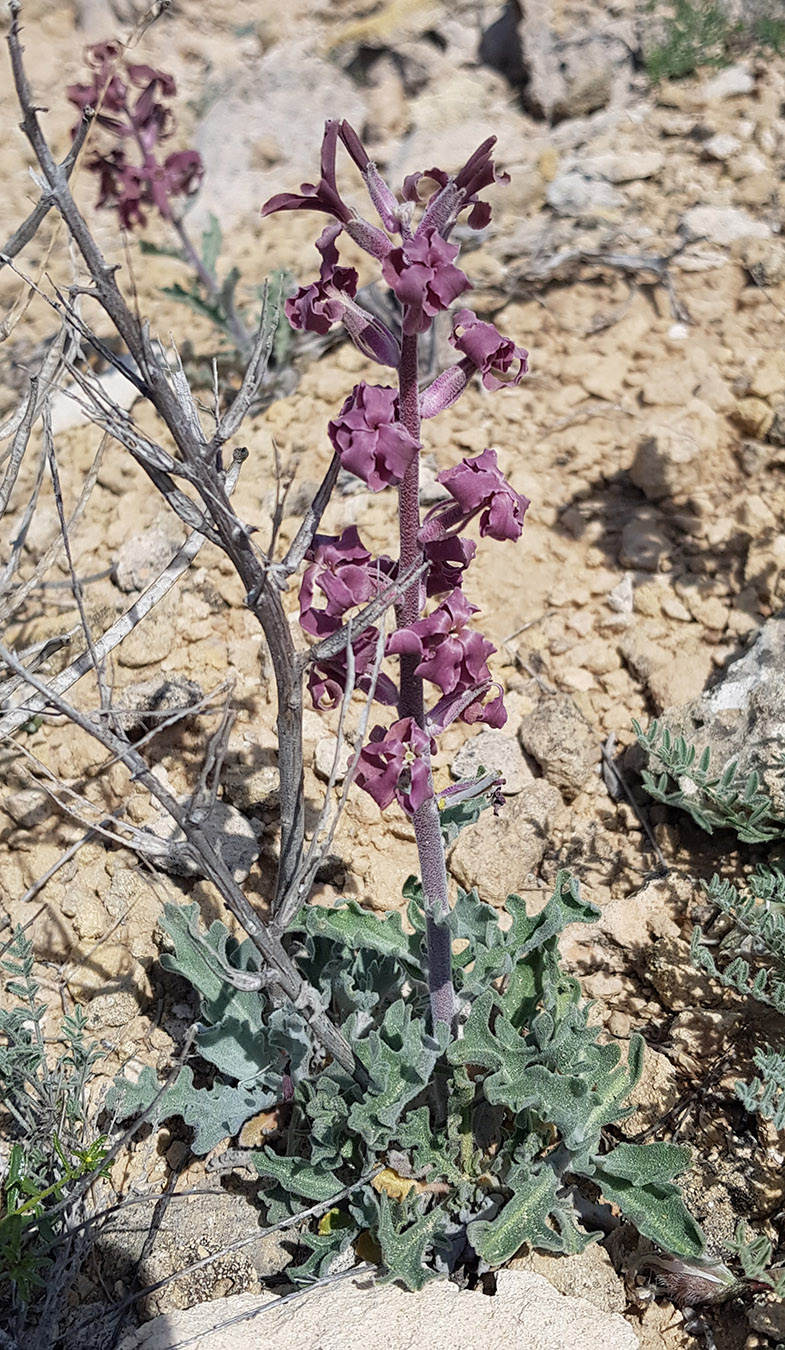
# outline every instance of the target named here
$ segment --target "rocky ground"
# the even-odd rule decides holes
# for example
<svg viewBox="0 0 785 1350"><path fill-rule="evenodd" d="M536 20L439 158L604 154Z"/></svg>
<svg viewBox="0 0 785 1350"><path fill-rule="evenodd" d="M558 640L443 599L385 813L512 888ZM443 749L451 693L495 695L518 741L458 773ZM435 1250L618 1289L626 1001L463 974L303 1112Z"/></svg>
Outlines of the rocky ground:
<svg viewBox="0 0 785 1350"><path fill-rule="evenodd" d="M313 217L291 214L259 221L260 202L315 175L324 116L343 115L359 127L389 179L434 163L455 169L487 134L496 134L510 187L493 189L494 223L467 246L463 264L477 282L471 305L530 350L531 372L522 387L489 398L479 386L424 431L430 471L492 444L511 483L533 501L519 546L485 546L471 575L471 595L498 650L491 667L507 692L508 726L463 751L464 727L443 735L437 765L442 782L469 755L506 773L508 808L459 838L449 861L453 878L497 905L513 890L541 906L559 866L572 867L603 915L596 929L567 934L564 953L609 1033L623 1040L639 1029L650 1044L635 1114L621 1126L628 1138L659 1131L692 1144L701 1162L691 1183L694 1212L717 1242L744 1216L775 1237L782 1198L780 1140L743 1117L732 1087L749 1059L756 1031L688 959L699 880L747 861L661 807L646 812L662 858L655 855L633 807L606 786L600 751L610 736L622 748L635 740L631 725L696 697L785 600L785 244L782 240L785 61L749 52L732 67L653 87L634 62L639 20L632 4L555 3L549 25L533 5L523 28L536 65L525 92L478 59L479 44L498 67L499 7L489 3L394 3L375 10L351 0L250 6L183 0L139 40L139 58L174 73L183 98L177 144L198 146L208 171L191 219L196 230L215 212L224 228L223 266L237 265L247 293L276 267L307 281L315 270ZM0 910L11 924L28 921L53 1019L78 999L108 1054L96 1090L129 1058L164 1068L191 1014L156 967L164 899L198 898L208 919L220 912L210 887L140 866L133 853L89 840L29 900L23 899L86 828L53 806L47 774L109 812L122 802L133 825L155 820L146 795L74 727L51 718L4 749L0 829ZM230 678L237 717L223 774L223 800L245 816L247 894L262 906L269 898L275 860L275 730L271 680L258 632L227 562L207 544L173 593L114 651L110 674L119 700L131 708L186 679L208 694ZM366 365L351 346L300 353L275 400L243 429L251 453L238 490L243 515L268 538L277 461L290 476L278 548L292 540L301 509L330 460L325 425ZM180 528L118 445L108 445L71 544L95 631L104 632L183 540ZM348 802L319 902L350 894L378 910L395 907L417 859L409 822L358 792ZM73 116L63 86L83 77L82 45L127 29L136 16L96 1L73 7L31 0L25 10L28 67L55 146L64 152ZM77 195L154 329L204 359L215 346L210 327L161 293L184 269L120 239L111 216L92 214L96 183L83 171ZM53 328L49 306L6 267L0 274L6 333L1 418L11 415L20 378ZM21 647L78 629L62 556L12 617L5 639ZM646 1350L692 1345L680 1315L666 1300L635 1306L617 1279L588 1281L584 1295L625 1316ZM209 1267L148 1299L145 1316L226 1293L255 1292L274 1252ZM110 1187L204 1180L182 1137L164 1133L115 1163ZM0 98L3 233L10 234L35 195L8 81ZM370 549L391 549L394 503L347 478L327 513L326 529L357 522ZM72 510L101 441L64 397L54 411L65 505ZM177 793L191 786L211 723L197 717L161 733L149 751ZM772 1344L784 1329L776 1307L754 1315L732 1305L710 1321L719 1350ZM73 276L64 234L50 217L17 264L45 290ZM336 722L306 713L307 798L314 815L323 800ZM26 538L21 576L28 576L59 534L54 501L45 485ZM176 1223L140 1272L147 1283L205 1253ZM123 1268L83 1275L73 1302L90 1305L127 1292ZM36 471L24 467L0 549L4 563ZM226 1193L214 1237L235 1233L244 1199ZM76 703L94 707L96 689L80 683ZM152 415L139 403L133 415L152 431ZM562 1286L550 1260L534 1267ZM151 222L147 237L164 242L164 225ZM56 672L74 656L69 650L45 667Z"/></svg>

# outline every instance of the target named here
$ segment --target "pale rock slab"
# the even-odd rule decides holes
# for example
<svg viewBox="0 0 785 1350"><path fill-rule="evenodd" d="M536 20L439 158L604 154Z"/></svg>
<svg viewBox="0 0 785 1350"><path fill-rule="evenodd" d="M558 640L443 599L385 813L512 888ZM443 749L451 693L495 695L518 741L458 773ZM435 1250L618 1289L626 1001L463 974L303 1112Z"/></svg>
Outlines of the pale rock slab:
<svg viewBox="0 0 785 1350"><path fill-rule="evenodd" d="M639 1340L631 1326L616 1312L604 1313L586 1299L563 1296L542 1276L529 1271L500 1271L496 1295L490 1298L476 1292L458 1292L456 1285L436 1280L414 1295L394 1284L378 1286L361 1277L313 1290L293 1305L287 1303L278 1308L262 1295L241 1294L156 1318L123 1340L118 1350L173 1350L183 1342L203 1350L234 1350L242 1340L253 1341L254 1350L340 1350L414 1350L425 1344L432 1350L453 1350L464 1345L476 1350L586 1350L638 1350Z"/></svg>
<svg viewBox="0 0 785 1350"><path fill-rule="evenodd" d="M624 197L611 185L603 179L592 179L577 171L570 171L554 179L548 186L545 193L547 203L558 215L568 217L578 217L598 215L604 216L620 207L624 201Z"/></svg>
<svg viewBox="0 0 785 1350"><path fill-rule="evenodd" d="M681 735L698 747L698 753L708 747L711 753L711 770L720 773L730 760L737 759L739 776L743 779L753 770L759 773L763 785L772 797L780 814L785 815L785 796L778 762L785 735L785 616L781 613L763 625L750 651L729 666L722 681L709 691L681 701L682 706L671 707L660 723L675 737Z"/></svg>
<svg viewBox="0 0 785 1350"><path fill-rule="evenodd" d="M770 227L763 221L757 220L738 207L726 206L698 205L688 210L682 218L681 227L689 239L703 238L719 246L729 246L743 239L768 239L771 234Z"/></svg>

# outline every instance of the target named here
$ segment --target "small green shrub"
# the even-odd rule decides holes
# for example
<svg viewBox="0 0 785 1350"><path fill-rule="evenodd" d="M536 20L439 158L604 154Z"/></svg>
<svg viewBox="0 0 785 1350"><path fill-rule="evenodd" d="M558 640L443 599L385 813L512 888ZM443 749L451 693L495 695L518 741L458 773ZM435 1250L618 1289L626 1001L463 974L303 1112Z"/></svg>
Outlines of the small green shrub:
<svg viewBox="0 0 785 1350"><path fill-rule="evenodd" d="M733 829L743 843L759 844L780 838L785 830L785 825L770 796L761 786L759 774L752 772L742 781L738 773L738 761L730 760L718 774L712 771L710 749L706 747L701 753L682 736L674 737L654 719L645 733L637 721L632 722L639 744L648 757L648 767L643 770L642 779L647 792L658 802L687 811L699 827L711 834L717 829Z"/></svg>
<svg viewBox="0 0 785 1350"><path fill-rule="evenodd" d="M672 7L672 17L663 20L660 10L658 17L663 26L664 34L662 42L653 48L647 57L647 73L652 81L682 78L691 74L700 66L724 64L727 60L732 37L738 30L738 25L731 24L721 5L711 0L676 0Z"/></svg>
<svg viewBox="0 0 785 1350"><path fill-rule="evenodd" d="M676 0L666 7L653 1L644 8L650 25L656 28L656 38L651 45L646 58L646 69L651 80L678 79L691 75L702 66L722 66L748 51L772 51L779 54L785 49L785 17L782 4L773 0L772 12L747 21L730 19L725 7L716 0Z"/></svg>
<svg viewBox="0 0 785 1350"><path fill-rule="evenodd" d="M10 977L4 986L12 1001L10 1008L0 1009L0 1081L3 1087L0 1109L5 1115L11 1140L0 1186L0 1304L17 1324L44 1288L51 1263L50 1245L62 1229L64 1215L60 1202L66 1199L73 1183L99 1171L106 1151L106 1137L96 1132L87 1105L86 1089L92 1071L102 1052L86 1038L84 1015L78 1006L72 1015L64 1017L59 1040L64 1049L53 1061L48 1054L42 1029L46 1008L38 997L39 987L33 977L33 948L21 929L17 929L0 965Z"/></svg>

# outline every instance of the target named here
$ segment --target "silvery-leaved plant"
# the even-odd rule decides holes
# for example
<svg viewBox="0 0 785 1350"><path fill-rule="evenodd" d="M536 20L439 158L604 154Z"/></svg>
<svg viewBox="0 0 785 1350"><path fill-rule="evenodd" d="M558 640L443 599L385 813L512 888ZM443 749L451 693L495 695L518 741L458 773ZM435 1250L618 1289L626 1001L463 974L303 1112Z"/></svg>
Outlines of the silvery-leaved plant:
<svg viewBox="0 0 785 1350"><path fill-rule="evenodd" d="M627 1101L641 1074L643 1039L632 1037L626 1059L589 1024L577 983L559 965L558 937L565 924L594 922L598 913L563 872L545 909L531 917L519 896L508 897L504 921L472 890L449 903L444 848L487 807L502 809L501 780L492 772L436 793L430 763L439 735L455 720L501 728L507 716L489 664L494 648L475 625L476 610L465 585L479 538L512 543L520 538L529 501L508 482L491 447L440 472L444 497L423 514L419 490L421 423L453 405L476 376L490 392L519 384L527 369L527 352L464 305L471 283L459 266L453 227L464 213L469 227L482 230L491 217L481 192L498 181L489 138L455 175L436 168L407 177L399 197L385 183L350 125L331 120L325 130L319 182L271 198L262 211L310 210L328 217L318 241L319 276L286 301L291 326L322 334L340 322L359 350L392 373L381 382L356 384L326 428L341 465L373 490L398 494L397 558L374 557L354 524L337 535L315 534L308 550L299 595L300 624L317 641L307 681L316 708L334 708L354 689L378 703L381 715L354 759L355 782L385 810L395 802L413 821L422 878L407 882L407 926L396 913L381 917L350 902L328 909L305 904L289 919L285 939L292 959L356 1054L354 1072L327 1055L311 1032L307 1011L283 1005L264 990L258 949L249 941L238 944L219 921L200 934L197 907L167 906L164 925L173 945L162 964L186 977L202 995L197 1050L215 1071L212 1087L197 1087L187 1066L158 1102L158 1118L178 1113L194 1128L194 1151L205 1153L265 1111L270 1143L254 1155L267 1222L277 1223L309 1206L323 1206L318 1226L300 1235L305 1257L291 1272L294 1279L321 1273L353 1241L411 1289L462 1266L491 1270L526 1245L564 1253L579 1251L624 1216L665 1253L696 1262L704 1241L673 1180L689 1164L688 1150L663 1143L641 1146L617 1142L611 1128L632 1111ZM338 244L344 234L367 251L399 306L399 323L388 326L358 303L358 274L340 262ZM417 347L436 317L460 299L450 338L457 361L421 390ZM381 224L366 220L344 201L337 184L336 153L340 141L360 171ZM160 1086L150 1069L136 1083L117 1086L114 1103L125 1116L151 1103ZM394 630L388 634L357 617L392 585L398 587Z"/></svg>

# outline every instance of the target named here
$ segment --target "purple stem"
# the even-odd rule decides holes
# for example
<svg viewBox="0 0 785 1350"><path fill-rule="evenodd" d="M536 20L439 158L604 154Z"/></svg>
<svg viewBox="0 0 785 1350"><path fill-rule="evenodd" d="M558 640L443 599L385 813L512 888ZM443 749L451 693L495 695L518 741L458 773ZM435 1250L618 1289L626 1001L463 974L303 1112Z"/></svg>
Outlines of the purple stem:
<svg viewBox="0 0 785 1350"><path fill-rule="evenodd" d="M454 1032L456 1012L451 966L451 933L444 921L449 911L446 864L430 764L428 770L432 794L412 816L420 865L425 906L428 979L432 1021L434 1028L442 1021ZM399 492L400 569L402 573L422 561L422 551L417 537L420 525L419 492L419 457L415 456L402 481ZM399 402L401 423L419 443L420 429L417 335L403 335L399 377ZM423 680L414 673L419 658L409 655L400 655L399 718L411 717L425 730ZM403 593L397 612L399 628L409 626L420 617L420 578Z"/></svg>

